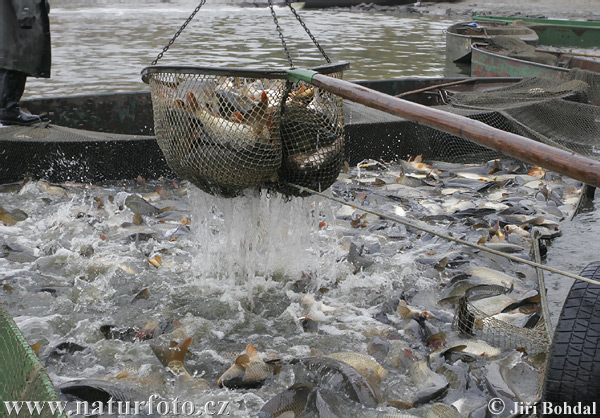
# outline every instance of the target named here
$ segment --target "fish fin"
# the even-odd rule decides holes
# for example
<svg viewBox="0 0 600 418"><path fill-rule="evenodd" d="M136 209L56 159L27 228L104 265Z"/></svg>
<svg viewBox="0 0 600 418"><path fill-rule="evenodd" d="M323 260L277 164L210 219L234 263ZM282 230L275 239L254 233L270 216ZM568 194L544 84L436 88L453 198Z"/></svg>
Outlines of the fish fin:
<svg viewBox="0 0 600 418"><path fill-rule="evenodd" d="M313 385L310 383L306 382L304 383L296 383L289 387L288 390L303 388L306 388L313 389Z"/></svg>
<svg viewBox="0 0 600 418"><path fill-rule="evenodd" d="M278 365L273 366L273 375L278 375L280 372L282 368L282 365L280 364L276 364Z"/></svg>
<svg viewBox="0 0 600 418"><path fill-rule="evenodd" d="M295 418L296 416L294 411L286 411L279 415L278 414L278 418Z"/></svg>
<svg viewBox="0 0 600 418"><path fill-rule="evenodd" d="M257 357L258 353L257 349L251 344L248 344L245 349L245 353L247 354L249 358L253 358Z"/></svg>
<svg viewBox="0 0 600 418"><path fill-rule="evenodd" d="M400 317L405 319L410 318L412 313L405 300L400 300L398 306L397 311L400 316Z"/></svg>
<svg viewBox="0 0 600 418"><path fill-rule="evenodd" d="M239 356L236 359L234 364L244 367L250 362L250 357L247 355L249 354L243 354Z"/></svg>
<svg viewBox="0 0 600 418"><path fill-rule="evenodd" d="M123 370L123 371L116 375L115 378L117 379L121 379L129 377L129 372L127 370Z"/></svg>
<svg viewBox="0 0 600 418"><path fill-rule="evenodd" d="M320 350L313 348L311 348L310 352L310 356L318 357L322 357L323 355L323 354Z"/></svg>
<svg viewBox="0 0 600 418"><path fill-rule="evenodd" d="M440 333L436 333L436 334L431 335L427 340L428 345L436 349L441 347L445 345L445 341L443 337Z"/></svg>
<svg viewBox="0 0 600 418"><path fill-rule="evenodd" d="M168 360L167 364L175 361L181 362L183 365L184 358L188 351L188 348L193 338L188 337L177 343L173 341L171 343L171 348L169 349ZM173 346L174 342L176 344Z"/></svg>
<svg viewBox="0 0 600 418"><path fill-rule="evenodd" d="M455 303L458 301L458 297L456 296L451 296L439 300L436 304L441 305L447 303Z"/></svg>
<svg viewBox="0 0 600 418"><path fill-rule="evenodd" d="M399 409L410 409L414 407L410 401L409 402L405 402L396 400L388 400L387 402L387 406L390 406Z"/></svg>
<svg viewBox="0 0 600 418"><path fill-rule="evenodd" d="M31 348L36 355L39 355L39 353L41 346L42 342L41 340L36 343L32 345L31 344Z"/></svg>

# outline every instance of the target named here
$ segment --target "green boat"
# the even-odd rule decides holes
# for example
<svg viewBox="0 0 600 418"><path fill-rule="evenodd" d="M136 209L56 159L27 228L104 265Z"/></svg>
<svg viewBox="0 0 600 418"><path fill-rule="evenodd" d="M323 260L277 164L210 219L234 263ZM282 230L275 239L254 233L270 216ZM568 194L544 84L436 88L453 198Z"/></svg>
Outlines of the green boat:
<svg viewBox="0 0 600 418"><path fill-rule="evenodd" d="M476 77L540 77L550 79L568 79L573 78L575 72L579 72L576 78L585 80L591 87L591 95L589 99L594 105L600 105L600 61L562 53L549 51L542 53L537 50L534 57L533 53L526 57L527 54L515 56L508 56L507 50L494 44L476 43L472 45L471 76Z"/></svg>
<svg viewBox="0 0 600 418"><path fill-rule="evenodd" d="M521 24L510 24L503 22L466 22L453 24L445 30L446 40L446 57L453 62L470 62L471 56L471 44L475 42L481 42L496 36L515 36L527 43L536 46L538 43L538 36L535 31Z"/></svg>
<svg viewBox="0 0 600 418"><path fill-rule="evenodd" d="M539 37L538 45L545 45L588 48L596 47L600 46L600 21L580 21L549 19L517 17L489 16L483 16L473 12L472 15L472 20L480 22L509 22L521 21L536 32Z"/></svg>

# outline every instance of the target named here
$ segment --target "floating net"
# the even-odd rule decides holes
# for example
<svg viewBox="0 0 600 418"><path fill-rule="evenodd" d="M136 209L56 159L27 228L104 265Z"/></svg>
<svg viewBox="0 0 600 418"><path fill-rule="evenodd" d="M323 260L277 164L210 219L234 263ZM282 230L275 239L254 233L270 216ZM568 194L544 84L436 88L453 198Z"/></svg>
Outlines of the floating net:
<svg viewBox="0 0 600 418"><path fill-rule="evenodd" d="M0 303L0 350L3 359L0 363L0 400L5 401L58 401L58 396L46 372L13 320ZM40 412L39 417L63 417L63 414L53 414L48 407ZM13 413L11 416L28 417L32 414L24 407L20 414ZM3 403L0 406L0 416L9 416Z"/></svg>
<svg viewBox="0 0 600 418"><path fill-rule="evenodd" d="M144 80L150 84L155 122L155 135L168 164L175 173L208 193L224 196L235 196L248 188L267 188L287 194L298 194L298 189L289 187L289 183L320 190L326 189L336 180L344 161L343 111L342 99L305 83L288 81L286 70L258 70L199 67L149 67L144 70ZM340 79L347 63L317 67L313 70Z"/></svg>
<svg viewBox="0 0 600 418"><path fill-rule="evenodd" d="M449 93L442 88L409 97L413 100L438 103L437 109L474 119L496 128L532 139L559 148L572 151L590 158L599 159L600 117L600 107L590 104L590 99L597 90L584 80L586 71L570 71L570 79L558 80L531 78L485 91L477 91ZM454 135L353 103L346 102L347 159L352 165L364 158L383 159L390 161L422 155L424 159L431 159L462 163L475 163L488 161L495 158L508 158L505 154L482 146Z"/></svg>

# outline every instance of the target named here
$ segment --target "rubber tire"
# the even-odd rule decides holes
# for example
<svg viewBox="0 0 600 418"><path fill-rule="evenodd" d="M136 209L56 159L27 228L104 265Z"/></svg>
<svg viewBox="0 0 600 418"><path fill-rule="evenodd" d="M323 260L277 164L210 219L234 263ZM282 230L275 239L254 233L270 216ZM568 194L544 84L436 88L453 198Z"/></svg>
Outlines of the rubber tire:
<svg viewBox="0 0 600 418"><path fill-rule="evenodd" d="M576 406L578 402L591 407L592 403L600 399L600 286L577 280L570 289L561 312L550 350L544 382L542 400L557 405L567 404L572 407ZM592 262L581 272L581 276L600 281L600 262ZM559 416L567 415L563 412ZM546 414L542 416L555 416Z"/></svg>

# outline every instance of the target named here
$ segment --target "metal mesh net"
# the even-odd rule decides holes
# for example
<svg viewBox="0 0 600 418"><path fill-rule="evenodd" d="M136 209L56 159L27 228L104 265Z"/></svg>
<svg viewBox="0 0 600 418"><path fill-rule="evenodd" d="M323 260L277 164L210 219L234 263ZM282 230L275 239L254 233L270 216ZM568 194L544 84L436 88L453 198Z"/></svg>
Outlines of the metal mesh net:
<svg viewBox="0 0 600 418"><path fill-rule="evenodd" d="M148 67L143 78L150 84L153 106L156 138L168 164L175 173L209 193L224 196L235 196L247 188L266 188L288 194L299 194L289 183L324 190L335 181L343 163L344 144L342 99L301 82L289 82L285 71L202 68L162 67ZM316 71L335 77L341 77L346 64L320 67Z"/></svg>
<svg viewBox="0 0 600 418"><path fill-rule="evenodd" d="M453 328L460 331L462 334L484 340L493 345L499 347L506 349L513 349L524 351L530 355L547 352L550 345L550 336L545 327L544 321L539 320L534 328L527 328L516 326L487 314L472 303L466 295L459 300L453 322Z"/></svg>

